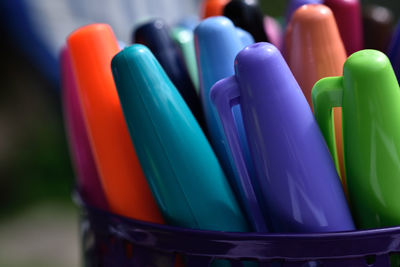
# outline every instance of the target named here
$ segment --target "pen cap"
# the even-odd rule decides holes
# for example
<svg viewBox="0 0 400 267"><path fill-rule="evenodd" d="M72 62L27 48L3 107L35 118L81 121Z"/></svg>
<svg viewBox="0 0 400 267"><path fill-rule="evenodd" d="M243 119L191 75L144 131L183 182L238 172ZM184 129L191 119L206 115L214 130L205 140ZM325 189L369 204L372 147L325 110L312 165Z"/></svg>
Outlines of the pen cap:
<svg viewBox="0 0 400 267"><path fill-rule="evenodd" d="M201 104L185 64L184 59L179 48L170 35L170 30L167 24L162 19L156 19L140 25L134 30L133 37L133 42L142 44L147 46L157 59L188 105L202 127L204 126L204 122L203 113L201 109Z"/></svg>
<svg viewBox="0 0 400 267"><path fill-rule="evenodd" d="M172 29L171 34L172 38L179 47L182 53L186 66L196 90L198 94L199 88L198 74L196 58L195 50L194 45L194 38L193 31L186 28L177 26Z"/></svg>
<svg viewBox="0 0 400 267"><path fill-rule="evenodd" d="M283 32L282 27L279 21L276 19L272 17L268 16L264 16L264 28L270 43L277 47L278 49L282 49L282 44Z"/></svg>
<svg viewBox="0 0 400 267"><path fill-rule="evenodd" d="M398 23L392 37L389 47L387 51L387 54L390 60L397 77L398 81L400 78L400 23Z"/></svg>
<svg viewBox="0 0 400 267"><path fill-rule="evenodd" d="M357 51L363 49L363 37L362 16L361 5L360 0L324 0L324 4L331 8L336 20L340 33L342 39L348 55L350 55Z"/></svg>
<svg viewBox="0 0 400 267"><path fill-rule="evenodd" d="M364 47L367 49L374 49L378 50L382 52L386 52L390 41L395 24L393 12L387 8L383 6L373 5L367 5L363 11L363 18L364 40Z"/></svg>
<svg viewBox="0 0 400 267"><path fill-rule="evenodd" d="M263 15L260 8L256 3L250 4L245 1L239 0L231 0L224 8L223 15L231 19L236 26L241 28L249 32L253 37L256 42L268 41L264 28L264 24Z"/></svg>
<svg viewBox="0 0 400 267"><path fill-rule="evenodd" d="M346 61L343 71L343 77L326 78L317 82L313 90L313 99L315 115L327 142L331 143L334 136L332 130L331 109L338 106L342 106L343 124L343 137L348 191L354 217L360 228L375 228L398 225L400 224L400 204L397 200L400 192L400 166L399 162L400 146L400 123L398 119L400 115L400 89L389 60L383 53L375 50L361 50L350 56Z"/></svg>
<svg viewBox="0 0 400 267"><path fill-rule="evenodd" d="M214 16L219 16L223 15L223 10L225 6L229 1L230 0L203 0L201 8L201 16L202 18L206 18Z"/></svg>
<svg viewBox="0 0 400 267"><path fill-rule="evenodd" d="M246 134L257 177L262 191L262 196L266 206L271 227L273 232L323 232L349 230L355 229L353 223L339 179L327 147L309 106L288 66L277 48L267 43L257 43L243 49L235 59L235 76L222 80L215 84L211 90L211 97L216 106L231 148L235 147L236 138L232 118L231 107L237 103L241 107ZM232 153L237 166L243 166L241 156L234 149Z"/></svg>
<svg viewBox="0 0 400 267"><path fill-rule="evenodd" d="M250 45L254 43L254 39L250 33L238 27L236 27L236 32L241 42L243 47Z"/></svg>
<svg viewBox="0 0 400 267"><path fill-rule="evenodd" d="M287 5L286 12L286 23L287 25L290 21L294 12L300 7L304 5L311 4L322 4L323 1L321 0L289 0Z"/></svg>
<svg viewBox="0 0 400 267"><path fill-rule="evenodd" d="M210 89L215 82L234 73L233 64L235 56L243 46L236 32L236 29L232 22L226 17L211 17L202 21L196 28L194 32L195 38L195 46L200 86L200 93L201 101L206 121L211 143L228 177L234 177L235 173L235 169L230 160L230 153L225 144L223 131L217 116L216 111L212 105L209 96Z"/></svg>
<svg viewBox="0 0 400 267"><path fill-rule="evenodd" d="M329 7L322 5L304 5L296 10L288 26L286 37L286 44L285 57L309 104L312 108L312 100L311 91L314 85L319 79L331 76L339 76L342 72L343 65L346 59L346 52L337 27L334 16ZM334 112L334 116L336 135L336 147L338 151L337 157L333 155L337 168L338 172L341 176L344 187L346 187L343 155L341 110L337 108Z"/></svg>
<svg viewBox="0 0 400 267"><path fill-rule="evenodd" d="M79 95L91 146L94 154L102 185L111 210L120 215L151 222L162 222L162 218L144 176L138 160L125 122L110 68L111 59L119 50L117 41L110 26L103 24L92 24L78 29L70 34L67 41Z"/></svg>
<svg viewBox="0 0 400 267"><path fill-rule="evenodd" d="M100 209L107 210L108 206L100 180L91 147L90 146L89 139L80 102L79 98L68 49L64 47L60 55L60 63L62 92L63 112L65 125L71 157L75 171L79 192L86 203Z"/></svg>
<svg viewBox="0 0 400 267"><path fill-rule="evenodd" d="M237 54L244 46L237 33L237 29L228 18L222 16L220 17L210 17L201 22L195 30L195 43L200 82L200 94L210 137L211 143L229 179L247 214L253 224L253 228L257 230L265 230L265 226L264 220L260 218L260 209L257 202L253 187L249 181L240 180L235 165L232 161L231 152L227 144L226 138L216 110L212 103L209 96L211 87L219 80L234 74L234 60ZM240 145L245 155L247 169L251 172L249 180L253 177L254 173L246 139L240 110L238 107L233 110L236 124L239 132ZM256 185L255 188L260 188Z"/></svg>
<svg viewBox="0 0 400 267"><path fill-rule="evenodd" d="M171 225L193 228L213 230L236 231L248 231L247 223L238 205L215 155L205 136L188 107L157 61L148 48L142 45L132 45L119 53L113 58L111 66L118 92L134 145L145 174L165 218Z"/></svg>
<svg viewBox="0 0 400 267"><path fill-rule="evenodd" d="M324 5L303 5L294 13L288 26L285 38L285 58L301 88L310 106L312 106L311 93L312 88L316 81L323 77L340 75L346 58L346 54L335 20L334 16L330 8Z"/></svg>

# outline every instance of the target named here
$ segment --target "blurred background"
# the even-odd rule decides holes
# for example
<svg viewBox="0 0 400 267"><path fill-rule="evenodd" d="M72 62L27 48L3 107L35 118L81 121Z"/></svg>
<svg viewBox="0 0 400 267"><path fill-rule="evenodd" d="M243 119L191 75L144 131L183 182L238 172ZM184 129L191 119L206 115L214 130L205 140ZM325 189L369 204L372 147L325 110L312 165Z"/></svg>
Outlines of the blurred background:
<svg viewBox="0 0 400 267"><path fill-rule="evenodd" d="M58 55L67 35L77 27L94 22L105 22L112 26L118 39L129 43L131 32L135 24L150 17L161 17L172 24L189 15L195 16L199 14L199 0L68 0L1 0L0 5L0 79L2 84L0 91L0 266L18 267L31 266L79 266L80 262L78 222L78 209L70 198L74 187L74 174L69 157L68 145L64 131L62 108L60 97ZM282 0L259 0L264 13L276 17L283 16L286 2ZM388 7L393 13L393 19L396 23L400 14L400 2L396 0L362 0L363 5L374 3Z"/></svg>

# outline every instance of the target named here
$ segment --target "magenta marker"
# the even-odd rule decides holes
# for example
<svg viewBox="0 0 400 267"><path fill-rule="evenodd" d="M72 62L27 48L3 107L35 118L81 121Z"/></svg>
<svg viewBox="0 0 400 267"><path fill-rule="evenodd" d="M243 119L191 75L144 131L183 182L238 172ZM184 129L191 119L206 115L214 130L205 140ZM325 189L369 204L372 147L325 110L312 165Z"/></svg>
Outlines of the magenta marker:
<svg viewBox="0 0 400 267"><path fill-rule="evenodd" d="M64 119L68 140L71 157L77 178L78 189L85 202L97 208L108 210L108 205L100 182L90 145L88 136L79 100L75 80L68 51L65 47L60 54L60 63L62 87L62 95Z"/></svg>
<svg viewBox="0 0 400 267"><path fill-rule="evenodd" d="M264 16L264 29L266 33L271 44L272 44L279 49L283 48L282 47L282 41L283 31L281 26L278 21L274 18L269 16Z"/></svg>

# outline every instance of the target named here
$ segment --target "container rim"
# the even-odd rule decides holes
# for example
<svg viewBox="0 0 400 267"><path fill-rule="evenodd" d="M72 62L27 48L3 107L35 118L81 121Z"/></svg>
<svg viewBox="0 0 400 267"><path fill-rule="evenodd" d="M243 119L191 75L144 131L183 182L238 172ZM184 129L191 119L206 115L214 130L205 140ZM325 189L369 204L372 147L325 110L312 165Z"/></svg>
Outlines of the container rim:
<svg viewBox="0 0 400 267"><path fill-rule="evenodd" d="M400 226L376 229L341 232L299 234L287 233L258 233L254 232L246 233L200 230L183 228L139 221L114 214L89 206L74 195L75 202L81 209L81 215L89 221L92 231L104 237L116 237L138 246L149 247L169 253L177 253L188 254L203 257L220 257L233 259L244 258L262 260L280 259L291 260L306 260L354 258L374 255L377 256L400 252Z"/></svg>

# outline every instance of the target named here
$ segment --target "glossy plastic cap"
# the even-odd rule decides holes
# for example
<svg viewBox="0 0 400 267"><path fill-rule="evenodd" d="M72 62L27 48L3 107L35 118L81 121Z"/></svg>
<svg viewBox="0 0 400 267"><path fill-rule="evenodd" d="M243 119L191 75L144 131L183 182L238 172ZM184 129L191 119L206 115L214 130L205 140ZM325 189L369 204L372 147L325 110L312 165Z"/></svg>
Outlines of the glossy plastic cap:
<svg viewBox="0 0 400 267"><path fill-rule="evenodd" d="M90 140L103 187L109 204L112 211L118 214L137 219L153 222L163 222L162 218L144 176L129 135L122 111L111 71L111 59L119 50L118 43L110 26L103 24L92 24L78 29L71 34L67 40L81 103Z"/></svg>
<svg viewBox="0 0 400 267"><path fill-rule="evenodd" d="M202 4L202 8L201 17L203 18L207 18L213 16L220 16L223 14L223 10L225 6L229 1L230 0L204 0Z"/></svg>

